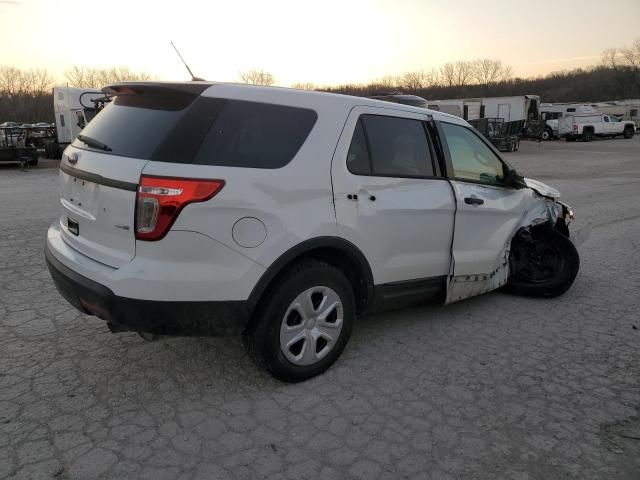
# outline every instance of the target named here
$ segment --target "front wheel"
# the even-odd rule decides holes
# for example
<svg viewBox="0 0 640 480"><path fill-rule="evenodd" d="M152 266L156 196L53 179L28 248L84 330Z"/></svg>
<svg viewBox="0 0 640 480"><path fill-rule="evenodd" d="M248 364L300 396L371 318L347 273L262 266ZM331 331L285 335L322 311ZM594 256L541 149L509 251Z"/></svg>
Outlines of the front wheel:
<svg viewBox="0 0 640 480"><path fill-rule="evenodd" d="M341 354L350 336L355 316L355 302L352 288L348 280L338 269L324 262L309 260L295 265L277 278L274 283L266 292L251 325L243 337L245 346L255 362L279 380L287 382L299 382L320 374L332 365Z"/></svg>
<svg viewBox="0 0 640 480"><path fill-rule="evenodd" d="M573 283L579 270L579 255L574 245L565 235L550 227L538 227L528 231L523 231L514 238L512 242L510 257L510 274L506 289L514 294L530 296L557 297L567 291Z"/></svg>

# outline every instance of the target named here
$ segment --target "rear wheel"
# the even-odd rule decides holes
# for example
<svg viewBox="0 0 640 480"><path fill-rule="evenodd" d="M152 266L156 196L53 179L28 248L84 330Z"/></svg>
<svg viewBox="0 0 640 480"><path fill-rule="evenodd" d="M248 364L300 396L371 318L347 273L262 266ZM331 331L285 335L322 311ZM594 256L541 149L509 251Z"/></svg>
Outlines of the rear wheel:
<svg viewBox="0 0 640 480"><path fill-rule="evenodd" d="M582 135L582 140L585 142L589 142L593 140L593 131L591 130L585 130Z"/></svg>
<svg viewBox="0 0 640 480"><path fill-rule="evenodd" d="M305 380L321 373L334 363L343 350L350 336L355 315L355 303L352 288L348 280L339 270L324 262L309 260L295 265L279 277L265 293L252 324L243 337L245 346L255 362L281 381L296 382Z"/></svg>
<svg viewBox="0 0 640 480"><path fill-rule="evenodd" d="M570 288L574 281L579 269L579 255L574 245L566 236L554 229L546 226L522 232L516 236L512 242L510 257L510 274L506 289L515 294L533 296L555 297L560 295Z"/></svg>
<svg viewBox="0 0 640 480"><path fill-rule="evenodd" d="M625 139L629 139L633 138L635 131L634 133L634 128L630 127L626 127L623 133L623 135Z"/></svg>
<svg viewBox="0 0 640 480"><path fill-rule="evenodd" d="M547 128L542 132L541 139L545 141L551 140L551 139L553 136L552 130L548 128Z"/></svg>

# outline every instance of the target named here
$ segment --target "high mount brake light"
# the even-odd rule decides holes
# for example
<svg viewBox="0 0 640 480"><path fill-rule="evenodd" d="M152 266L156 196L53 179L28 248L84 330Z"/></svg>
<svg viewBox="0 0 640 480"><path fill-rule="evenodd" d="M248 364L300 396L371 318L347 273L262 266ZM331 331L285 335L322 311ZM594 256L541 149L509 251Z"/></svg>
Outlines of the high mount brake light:
<svg viewBox="0 0 640 480"><path fill-rule="evenodd" d="M136 197L135 234L137 240L155 241L164 237L178 216L181 210L188 204L207 201L217 194L225 184L224 180L211 180L150 176L142 175Z"/></svg>

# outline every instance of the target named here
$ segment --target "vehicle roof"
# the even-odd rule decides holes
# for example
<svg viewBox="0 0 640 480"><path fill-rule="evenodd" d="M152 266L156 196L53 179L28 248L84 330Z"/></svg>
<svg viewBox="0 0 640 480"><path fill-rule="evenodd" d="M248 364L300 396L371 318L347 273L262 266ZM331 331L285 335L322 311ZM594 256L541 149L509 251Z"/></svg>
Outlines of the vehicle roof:
<svg viewBox="0 0 640 480"><path fill-rule="evenodd" d="M242 99L246 93L254 98L261 97L277 102L294 101L301 104L307 103L319 105L329 108L335 107L349 110L357 106L366 106L431 115L436 119L446 119L452 123L467 124L464 120L459 117L445 113L413 106L364 97L283 87L251 85L247 84L227 82L204 82L200 81L180 82L162 81L164 82L124 82L106 86L102 91L108 94L114 94L114 88L121 87L131 87L172 88L183 91L191 90L193 93L210 94L218 90L227 97Z"/></svg>

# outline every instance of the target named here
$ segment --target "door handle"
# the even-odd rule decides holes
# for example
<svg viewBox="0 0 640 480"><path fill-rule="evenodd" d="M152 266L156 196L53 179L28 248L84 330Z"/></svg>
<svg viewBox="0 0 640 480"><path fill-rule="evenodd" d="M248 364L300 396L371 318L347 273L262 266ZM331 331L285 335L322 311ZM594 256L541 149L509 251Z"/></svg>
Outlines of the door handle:
<svg viewBox="0 0 640 480"><path fill-rule="evenodd" d="M372 201L376 201L376 196L365 191L361 191L361 195L365 195L368 200ZM347 194L347 199L356 201L360 198L358 194Z"/></svg>
<svg viewBox="0 0 640 480"><path fill-rule="evenodd" d="M466 204L473 205L480 205L484 204L484 200L480 198L472 196L473 197L465 197L464 200Z"/></svg>
<svg viewBox="0 0 640 480"><path fill-rule="evenodd" d="M360 189L359 193L360 195L365 197L370 201L376 201L376 196L368 191L364 189Z"/></svg>

